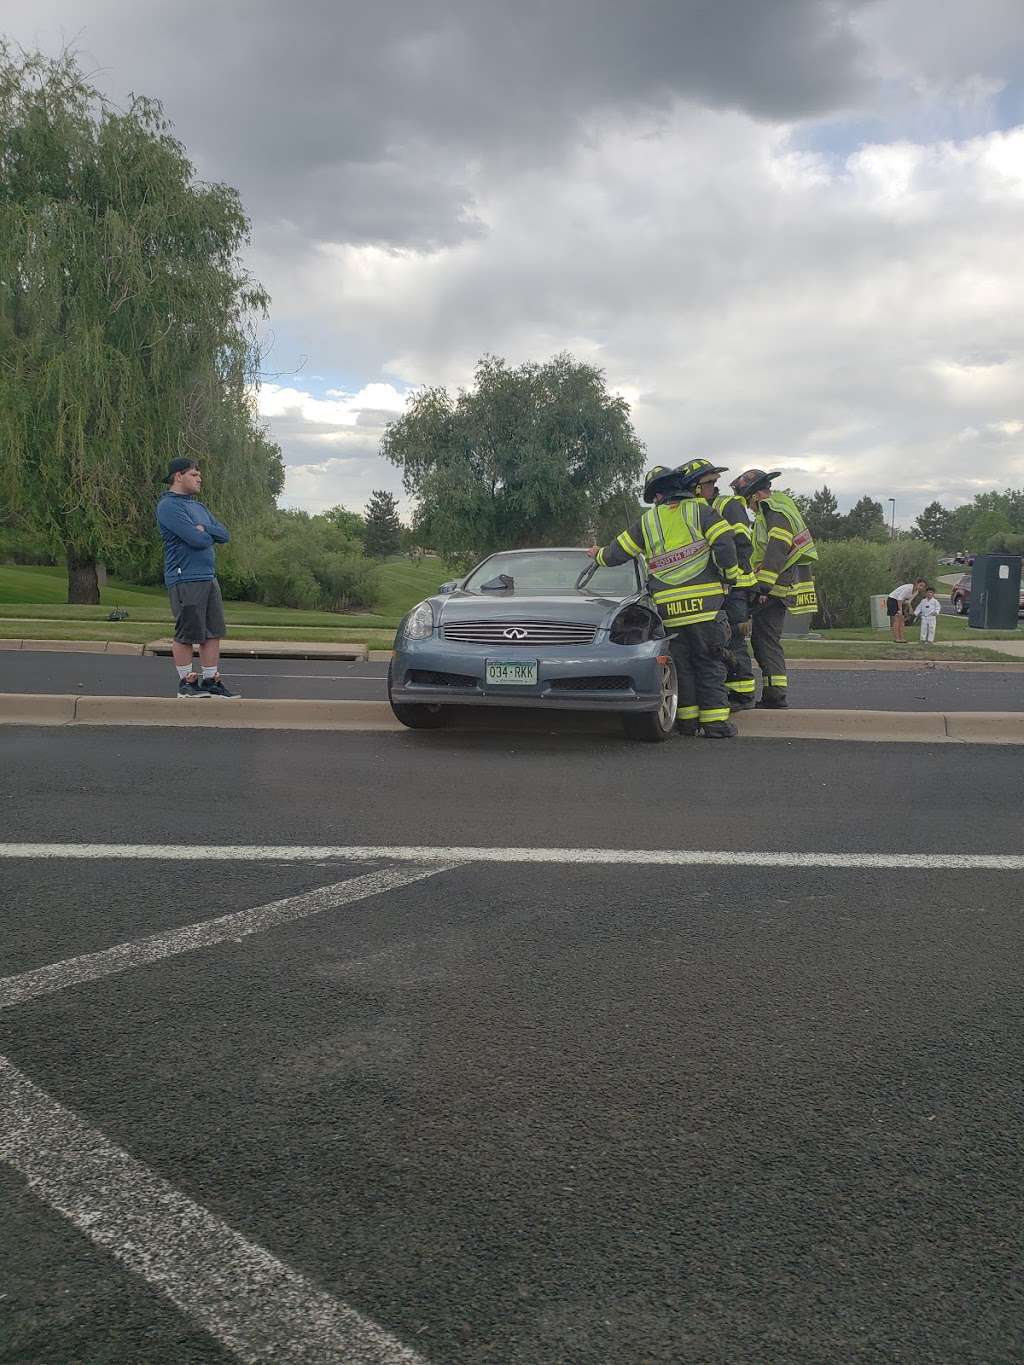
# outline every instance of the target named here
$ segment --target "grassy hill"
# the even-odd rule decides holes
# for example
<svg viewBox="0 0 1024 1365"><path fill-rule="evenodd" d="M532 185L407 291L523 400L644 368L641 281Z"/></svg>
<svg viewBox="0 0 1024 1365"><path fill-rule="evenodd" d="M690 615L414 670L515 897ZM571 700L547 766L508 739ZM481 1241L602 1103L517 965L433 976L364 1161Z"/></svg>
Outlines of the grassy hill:
<svg viewBox="0 0 1024 1365"><path fill-rule="evenodd" d="M21 617L68 622L103 620L112 606L125 607L132 622L169 623L170 611L166 591L159 586L147 587L110 580L102 590L100 607L67 606L66 601L66 574L63 568L34 566L0 565L0 619ZM343 614L267 607L249 602L226 602L229 625L260 624L288 627L357 628L393 628L407 609L434 592L446 576L443 562L430 558L415 564L403 557L385 561L378 568L381 590L376 612Z"/></svg>

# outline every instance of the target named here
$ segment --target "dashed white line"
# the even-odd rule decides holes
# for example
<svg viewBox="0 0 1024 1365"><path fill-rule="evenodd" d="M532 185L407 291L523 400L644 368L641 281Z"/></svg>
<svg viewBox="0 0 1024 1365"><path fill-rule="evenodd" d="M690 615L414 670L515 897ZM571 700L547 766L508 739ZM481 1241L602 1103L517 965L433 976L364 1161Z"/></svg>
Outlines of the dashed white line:
<svg viewBox="0 0 1024 1365"><path fill-rule="evenodd" d="M0 843L0 859L125 859L214 862L219 861L261 862L382 861L448 865L467 862L582 865L703 866L749 866L761 868L846 868L855 869L1024 871L1024 854L906 853L901 851L866 853L789 851L511 847L377 846L213 845L62 843Z"/></svg>
<svg viewBox="0 0 1024 1365"><path fill-rule="evenodd" d="M166 1298L244 1362L263 1365L426 1365L423 1358L355 1309L335 1299L202 1208L54 1100L5 1058L0 1056L0 1158L19 1171L37 1197Z"/></svg>
<svg viewBox="0 0 1024 1365"><path fill-rule="evenodd" d="M82 955L0 980L0 1009L17 1005L29 999L177 955L244 937L393 890L442 872L453 860L424 867L383 869L281 900L134 940L98 952Z"/></svg>

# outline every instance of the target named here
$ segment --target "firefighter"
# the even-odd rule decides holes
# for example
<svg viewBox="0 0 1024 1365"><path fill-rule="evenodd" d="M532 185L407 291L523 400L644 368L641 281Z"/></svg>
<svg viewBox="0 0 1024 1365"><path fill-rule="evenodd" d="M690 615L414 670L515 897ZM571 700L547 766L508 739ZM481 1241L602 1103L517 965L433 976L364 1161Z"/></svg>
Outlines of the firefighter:
<svg viewBox="0 0 1024 1365"><path fill-rule="evenodd" d="M636 557L646 563L649 590L665 626L678 677L679 701L677 728L681 734L730 739L737 733L730 721L726 685L728 624L723 605L728 588L740 577L735 541L729 526L695 491L695 481L708 466L700 460L671 469L658 466L645 477L644 500L654 505L607 547L589 550L599 565L617 565Z"/></svg>
<svg viewBox="0 0 1024 1365"><path fill-rule="evenodd" d="M781 709L788 708L786 662L781 640L787 608L793 615L814 614L818 608L813 566L818 557L813 539L796 504L788 494L772 491L771 482L781 472L750 469L739 475L730 485L755 513L751 567L756 577L752 610L752 647L764 679L759 707Z"/></svg>
<svg viewBox="0 0 1024 1365"><path fill-rule="evenodd" d="M725 471L725 467L715 467L709 464L695 485L698 496L705 498L730 526L734 535L741 574L726 596L725 609L730 629L728 670L726 684L732 712L755 708L756 687L748 642L751 633L750 614L751 592L757 581L751 570L752 534L746 505L743 499L731 493L720 495L716 477Z"/></svg>

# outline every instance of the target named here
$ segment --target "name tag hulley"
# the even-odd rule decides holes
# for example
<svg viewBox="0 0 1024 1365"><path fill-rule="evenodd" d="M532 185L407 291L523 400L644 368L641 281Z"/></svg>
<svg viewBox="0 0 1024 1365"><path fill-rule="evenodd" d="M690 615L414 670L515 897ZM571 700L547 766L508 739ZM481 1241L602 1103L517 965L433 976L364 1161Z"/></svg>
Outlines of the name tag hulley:
<svg viewBox="0 0 1024 1365"><path fill-rule="evenodd" d="M706 551L709 543L704 539L695 541L691 544L648 559L648 567L650 572L656 574L660 570L673 567L686 561Z"/></svg>

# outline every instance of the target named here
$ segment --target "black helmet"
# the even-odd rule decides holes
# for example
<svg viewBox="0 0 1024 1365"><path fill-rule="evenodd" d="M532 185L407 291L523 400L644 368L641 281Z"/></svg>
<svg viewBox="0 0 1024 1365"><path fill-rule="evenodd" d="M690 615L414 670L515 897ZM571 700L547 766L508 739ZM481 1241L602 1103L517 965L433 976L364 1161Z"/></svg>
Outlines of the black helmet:
<svg viewBox="0 0 1024 1365"><path fill-rule="evenodd" d="M707 459L694 459L679 466L674 470L674 486L684 490L694 489L698 484L708 479L714 478L725 471L727 467L715 467Z"/></svg>
<svg viewBox="0 0 1024 1365"><path fill-rule="evenodd" d="M667 490L670 481L674 481L675 470L665 466L657 465L646 471L643 492L643 501L649 504L653 502L654 498L658 493L662 493Z"/></svg>
<svg viewBox="0 0 1024 1365"><path fill-rule="evenodd" d="M756 492L769 487L772 481L780 475L781 471L775 471L767 472L761 469L753 468L743 472L734 480L729 485L738 496L746 498Z"/></svg>

